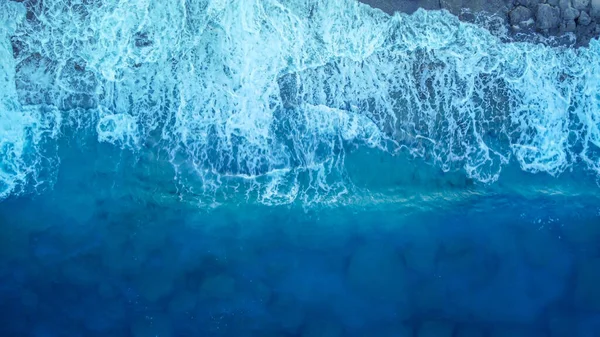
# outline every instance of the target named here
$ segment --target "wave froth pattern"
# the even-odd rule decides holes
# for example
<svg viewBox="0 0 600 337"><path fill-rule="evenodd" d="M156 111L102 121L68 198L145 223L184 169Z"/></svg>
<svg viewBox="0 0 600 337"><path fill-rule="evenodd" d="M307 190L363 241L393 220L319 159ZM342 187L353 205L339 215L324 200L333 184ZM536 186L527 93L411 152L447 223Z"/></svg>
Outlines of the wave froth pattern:
<svg viewBox="0 0 600 337"><path fill-rule="evenodd" d="M60 136L58 130L84 124L96 133L98 140L136 151L164 151L176 169L179 183L202 194L241 189L261 203L332 200L354 188L346 172L348 156L354 149L366 147L393 154L401 152L424 158L445 171L460 171L473 180L489 183L500 179L503 167L514 161L525 171L557 175L578 165L600 175L600 42L592 41L589 48L566 49L526 43L504 43L480 27L461 22L446 12L418 11L410 16L399 14L391 17L358 2L347 0L265 1L209 0L149 2L145 1L48 0L31 6L26 19L24 6L10 2L0 5L1 13L20 13L2 17L11 31L0 31L0 74L4 80L0 107L1 159L0 198L31 180L46 157L40 145Z"/></svg>

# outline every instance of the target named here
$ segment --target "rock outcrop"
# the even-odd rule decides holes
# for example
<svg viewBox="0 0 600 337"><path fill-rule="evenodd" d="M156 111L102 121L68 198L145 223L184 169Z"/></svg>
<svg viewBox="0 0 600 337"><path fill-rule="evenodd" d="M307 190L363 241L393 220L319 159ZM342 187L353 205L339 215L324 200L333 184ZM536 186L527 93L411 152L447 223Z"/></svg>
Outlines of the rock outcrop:
<svg viewBox="0 0 600 337"><path fill-rule="evenodd" d="M591 39L600 37L600 0L492 0L486 1L478 0L360 0L363 2L391 14L398 11L410 14L420 8L428 10L439 10L444 9L457 16L464 21L479 22L476 18L480 18L482 14L489 18L500 18L505 25L510 39L521 41L526 40L554 44L570 45L578 47L587 45Z"/></svg>

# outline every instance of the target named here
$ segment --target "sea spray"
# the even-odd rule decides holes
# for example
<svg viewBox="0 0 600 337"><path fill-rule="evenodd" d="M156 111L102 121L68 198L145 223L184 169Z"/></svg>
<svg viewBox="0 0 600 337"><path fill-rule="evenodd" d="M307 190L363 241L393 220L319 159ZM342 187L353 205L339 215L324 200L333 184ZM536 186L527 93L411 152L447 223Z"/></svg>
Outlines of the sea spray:
<svg viewBox="0 0 600 337"><path fill-rule="evenodd" d="M457 172L476 182L493 183L501 179L503 168L514 163L527 172L555 175L576 168L600 175L600 42L591 41L589 48L569 49L526 43L505 43L478 26L462 22L445 11L390 16L354 1L167 1L161 3L117 0L104 2L50 1L29 5L27 20L20 20L13 31L3 33L2 67L9 90L3 92L3 102L13 102L2 110L18 123L2 117L3 130L18 128L3 136L3 167L3 197L32 178L40 168L41 142L53 142L60 119L78 121L62 127L83 126L96 132L98 140L136 153L151 152L172 163L180 189L208 197L243 191L252 200L267 203L330 201L359 192L348 172L348 155L365 148L391 156L407 155L419 158L445 172ZM6 1L0 8L25 14L22 5ZM367 185L359 193L370 193Z"/></svg>

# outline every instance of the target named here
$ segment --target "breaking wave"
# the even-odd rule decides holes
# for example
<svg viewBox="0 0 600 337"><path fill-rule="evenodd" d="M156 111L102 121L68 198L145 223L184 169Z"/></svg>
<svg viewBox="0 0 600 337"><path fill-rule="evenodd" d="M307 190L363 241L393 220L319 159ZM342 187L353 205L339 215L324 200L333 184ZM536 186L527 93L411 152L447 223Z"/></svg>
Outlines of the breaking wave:
<svg viewBox="0 0 600 337"><path fill-rule="evenodd" d="M0 199L52 181L40 173L58 170L58 155L51 149L74 128L94 133L96 140L133 153L153 153L171 164L175 183L183 190L205 197L239 192L258 202L275 203L329 201L354 192L353 178L348 174L352 154L367 148L391 158L401 155L419 158L444 172L457 172L474 181L491 184L501 179L504 167L517 164L523 171L557 176L576 167L600 176L600 43L593 40L588 48L570 49L528 43L504 42L478 26L462 22L445 11L426 11L390 16L352 0L169 0L160 2L144 0L46 0L25 5L3 1L0 8Z"/></svg>

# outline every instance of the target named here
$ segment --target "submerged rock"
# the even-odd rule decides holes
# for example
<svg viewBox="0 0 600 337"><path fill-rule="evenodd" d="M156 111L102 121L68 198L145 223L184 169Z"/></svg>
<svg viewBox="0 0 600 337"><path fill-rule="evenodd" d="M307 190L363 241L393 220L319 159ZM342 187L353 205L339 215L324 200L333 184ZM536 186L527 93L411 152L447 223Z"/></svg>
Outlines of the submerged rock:
<svg viewBox="0 0 600 337"><path fill-rule="evenodd" d="M276 320L279 326L287 332L296 334L301 327L305 320L306 314L303 307L294 299L288 296L280 295L275 298L270 304L268 309L271 314Z"/></svg>
<svg viewBox="0 0 600 337"><path fill-rule="evenodd" d="M367 329L362 333L358 335L363 336L367 336L388 337L413 337L413 329L409 326L401 324L384 325L378 324L377 329Z"/></svg>
<svg viewBox="0 0 600 337"><path fill-rule="evenodd" d="M169 337L173 336L173 329L170 321L166 315L159 314L157 315L149 315L142 317L137 318L133 323L130 328L131 333L132 337Z"/></svg>
<svg viewBox="0 0 600 337"><path fill-rule="evenodd" d="M600 312L600 287L597 285L600 285L600 258L591 258L584 261L582 261L578 264L576 272L575 299L576 304L582 309L587 310L591 310L596 312Z"/></svg>
<svg viewBox="0 0 600 337"><path fill-rule="evenodd" d="M407 268L420 274L426 276L434 274L436 261L439 250L439 235L435 234L437 229L425 224L418 224L413 226L407 227L406 238L408 241L403 250L405 261Z"/></svg>
<svg viewBox="0 0 600 337"><path fill-rule="evenodd" d="M331 321L315 320L317 321L310 321L303 329L301 337L339 337L343 336L343 329L341 325L335 322Z"/></svg>
<svg viewBox="0 0 600 337"><path fill-rule="evenodd" d="M116 290L115 289L109 282L103 281L98 285L98 287L97 291L100 296L106 299L110 299L114 298L117 294Z"/></svg>
<svg viewBox="0 0 600 337"><path fill-rule="evenodd" d="M38 303L38 297L36 293L28 289L25 289L21 291L21 303L25 308L29 310L33 310L37 309Z"/></svg>
<svg viewBox="0 0 600 337"><path fill-rule="evenodd" d="M454 327L451 323L442 321L426 321L419 327L417 335L419 337L452 337L453 335Z"/></svg>
<svg viewBox="0 0 600 337"><path fill-rule="evenodd" d="M458 328L455 337L484 337L486 332L482 329L478 327L470 326L466 326L464 327Z"/></svg>
<svg viewBox="0 0 600 337"><path fill-rule="evenodd" d="M363 246L356 250L351 259L346 274L347 278L350 285L361 294L375 299L398 302L405 302L407 294L406 289L407 275L403 260L400 255L394 248L384 244L379 244L372 243Z"/></svg>
<svg viewBox="0 0 600 337"><path fill-rule="evenodd" d="M200 287L200 296L203 298L222 299L228 299L232 297L235 293L235 279L227 275L217 275L206 278L203 282Z"/></svg>
<svg viewBox="0 0 600 337"><path fill-rule="evenodd" d="M140 293L144 299L150 302L155 302L171 293L172 289L174 275L168 272L160 272L156 270L151 270L140 273L136 278L135 281L136 288Z"/></svg>
<svg viewBox="0 0 600 337"><path fill-rule="evenodd" d="M272 297L272 292L270 288L264 283L260 281L254 281L256 282L252 282L252 287L251 285L250 290L252 294L253 299L254 299L260 303L264 304L268 304L270 301Z"/></svg>
<svg viewBox="0 0 600 337"><path fill-rule="evenodd" d="M507 327L503 326L491 330L489 336L492 337L541 337L545 336L544 333L536 329L529 327L523 327L519 326L515 327Z"/></svg>
<svg viewBox="0 0 600 337"><path fill-rule="evenodd" d="M168 307L169 312L171 316L176 317L181 314L190 312L196 307L197 299L197 295L189 291L183 290L184 291L179 291L173 296L169 302Z"/></svg>
<svg viewBox="0 0 600 337"><path fill-rule="evenodd" d="M555 337L594 336L598 336L592 332L600 331L600 316L598 313L594 314L589 314L577 313L570 310L550 310L546 328L549 337Z"/></svg>

